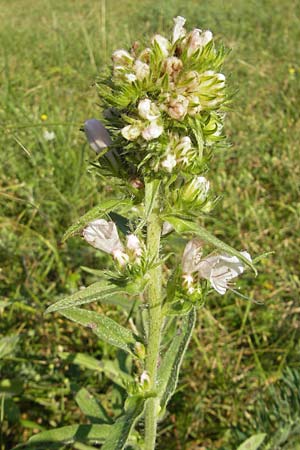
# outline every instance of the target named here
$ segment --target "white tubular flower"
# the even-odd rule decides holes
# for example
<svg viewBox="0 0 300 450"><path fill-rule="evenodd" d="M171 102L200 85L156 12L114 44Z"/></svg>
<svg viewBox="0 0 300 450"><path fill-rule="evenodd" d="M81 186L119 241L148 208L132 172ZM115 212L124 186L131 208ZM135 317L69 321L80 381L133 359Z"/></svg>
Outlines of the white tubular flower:
<svg viewBox="0 0 300 450"><path fill-rule="evenodd" d="M138 105L138 111L141 118L151 121L157 120L160 116L160 112L158 108L150 99L146 98L146 99L141 100Z"/></svg>
<svg viewBox="0 0 300 450"><path fill-rule="evenodd" d="M85 133L87 137L89 143L91 147L97 154L112 144L112 141L108 132L101 122L95 119L90 119L85 122L84 127Z"/></svg>
<svg viewBox="0 0 300 450"><path fill-rule="evenodd" d="M129 125L121 129L121 133L123 137L127 140L132 141L136 139L140 136L141 132L141 124L139 123L135 124Z"/></svg>
<svg viewBox="0 0 300 450"><path fill-rule="evenodd" d="M213 39L213 35L211 31L209 30L203 31L200 29L195 29L188 35L187 39L188 51L188 56L190 56L196 51L201 48L205 46Z"/></svg>
<svg viewBox="0 0 300 450"><path fill-rule="evenodd" d="M192 144L191 140L189 136L183 136L179 141L177 145L176 146L176 152L177 150L180 154L180 156L186 155L192 148Z"/></svg>
<svg viewBox="0 0 300 450"><path fill-rule="evenodd" d="M125 67L130 65L133 63L134 59L127 51L123 49L120 49L113 52L112 57L113 63L117 66L125 66Z"/></svg>
<svg viewBox="0 0 300 450"><path fill-rule="evenodd" d="M177 17L173 19L175 24L174 27L173 32L173 36L172 43L174 43L179 39L185 36L186 32L185 28L184 30L184 25L186 21L186 20L184 17L178 16Z"/></svg>
<svg viewBox="0 0 300 450"><path fill-rule="evenodd" d="M162 134L164 130L162 125L160 125L154 120L145 128L144 128L142 132L142 136L145 140L149 141L157 138Z"/></svg>
<svg viewBox="0 0 300 450"><path fill-rule="evenodd" d="M189 241L186 246L182 257L182 270L185 275L189 274L190 275L197 271L198 270L202 254L202 242L198 239L194 239L190 241Z"/></svg>
<svg viewBox="0 0 300 450"><path fill-rule="evenodd" d="M170 98L167 104L167 111L170 117L171 117L176 120L182 120L185 116L187 112L189 103L188 99L185 96L181 95L177 95L176 97Z"/></svg>
<svg viewBox="0 0 300 450"><path fill-rule="evenodd" d="M83 231L83 237L89 244L98 249L110 254L118 261L120 265L124 265L128 260L128 255L125 254L123 245L119 237L116 225L113 221L108 222L103 219L98 219L89 223L87 227Z"/></svg>
<svg viewBox="0 0 300 450"><path fill-rule="evenodd" d="M131 234L127 236L127 242L126 246L129 251L132 252L135 257L140 258L142 254L142 249L141 244L137 236L133 234Z"/></svg>
<svg viewBox="0 0 300 450"><path fill-rule="evenodd" d="M198 271L199 277L207 279L211 284L212 286L219 294L224 295L226 291L231 280L235 278L244 272L244 264L240 261L238 257L225 254L219 255L213 255L209 256L202 260L198 266ZM251 257L249 253L245 251L242 251L241 254L245 257L251 262Z"/></svg>
<svg viewBox="0 0 300 450"><path fill-rule="evenodd" d="M140 60L136 60L134 64L134 68L136 76L136 79L141 81L142 80L149 76L150 70L150 69L149 65L144 62L143 62Z"/></svg>
<svg viewBox="0 0 300 450"><path fill-rule="evenodd" d="M167 57L169 53L170 47L170 43L165 37L158 34L156 34L152 39L152 44L156 43L159 46L162 53L164 57Z"/></svg>
<svg viewBox="0 0 300 450"><path fill-rule="evenodd" d="M172 172L174 167L176 166L177 162L176 157L172 154L168 154L166 158L161 162L161 166L165 169L170 173Z"/></svg>

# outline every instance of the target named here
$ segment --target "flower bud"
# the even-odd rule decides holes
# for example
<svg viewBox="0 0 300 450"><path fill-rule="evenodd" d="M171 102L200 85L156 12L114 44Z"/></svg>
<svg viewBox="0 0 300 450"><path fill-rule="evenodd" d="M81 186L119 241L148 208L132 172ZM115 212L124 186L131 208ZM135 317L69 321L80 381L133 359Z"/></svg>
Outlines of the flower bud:
<svg viewBox="0 0 300 450"><path fill-rule="evenodd" d="M141 81L142 80L149 76L150 70L150 69L149 65L139 60L136 60L134 64L134 68L136 76L136 79Z"/></svg>
<svg viewBox="0 0 300 450"><path fill-rule="evenodd" d="M146 353L145 347L141 342L137 341L134 346L135 353L141 360L145 359Z"/></svg>
<svg viewBox="0 0 300 450"><path fill-rule="evenodd" d="M170 42L164 37L158 34L156 34L152 39L152 44L157 43L164 57L167 57L169 53L170 47Z"/></svg>
<svg viewBox="0 0 300 450"><path fill-rule="evenodd" d="M146 99L141 100L138 105L138 111L141 118L151 121L158 119L160 116L160 112L158 108L150 99L146 98Z"/></svg>
<svg viewBox="0 0 300 450"><path fill-rule="evenodd" d="M177 162L176 157L172 154L168 154L166 158L161 162L161 166L165 169L170 173L172 172L174 167L176 166Z"/></svg>
<svg viewBox="0 0 300 450"><path fill-rule="evenodd" d="M137 59L147 64L151 63L150 62L151 49L149 48L145 48L140 54Z"/></svg>
<svg viewBox="0 0 300 450"><path fill-rule="evenodd" d="M164 130L162 125L159 125L156 121L152 121L147 127L143 129L142 133L142 137L147 141L152 140L157 138L162 134Z"/></svg>
<svg viewBox="0 0 300 450"><path fill-rule="evenodd" d="M128 250L132 253L134 257L139 258L141 257L142 253L142 249L141 244L137 236L133 234L131 234L127 236L127 242L126 246Z"/></svg>
<svg viewBox="0 0 300 450"><path fill-rule="evenodd" d="M112 144L112 141L108 132L101 122L95 119L90 119L85 122L84 127L85 132L90 145L93 150L98 154L103 150Z"/></svg>
<svg viewBox="0 0 300 450"><path fill-rule="evenodd" d="M149 388L150 384L150 377L147 371L143 371L140 378L140 384L143 390L144 391L145 391Z"/></svg>
<svg viewBox="0 0 300 450"><path fill-rule="evenodd" d="M135 123L137 124L128 125L121 129L121 133L124 138L130 141L132 141L136 139L140 136L141 132L141 123L139 122Z"/></svg>
<svg viewBox="0 0 300 450"><path fill-rule="evenodd" d="M169 76L174 80L182 69L183 65L182 61L178 58L174 56L167 58L164 63L164 71L169 74Z"/></svg>
<svg viewBox="0 0 300 450"><path fill-rule="evenodd" d="M117 67L117 65L122 66L128 66L132 64L134 60L132 56L125 50L124 49L120 49L113 52L112 57L113 62Z"/></svg>
<svg viewBox="0 0 300 450"><path fill-rule="evenodd" d="M204 202L207 196L210 184L208 180L204 177L203 176L199 176L194 178L190 181L190 182L186 184L182 190L181 194L181 198L183 202L191 203L195 201L200 202Z"/></svg>
<svg viewBox="0 0 300 450"><path fill-rule="evenodd" d="M197 50L202 48L208 44L213 38L213 33L209 30L203 31L199 29L195 29L188 35L187 40L188 52L188 56L190 56Z"/></svg>
<svg viewBox="0 0 300 450"><path fill-rule="evenodd" d="M176 120L182 120L185 116L187 112L188 106L189 103L187 98L182 95L178 95L174 97L169 96L166 107L168 112L169 116Z"/></svg>

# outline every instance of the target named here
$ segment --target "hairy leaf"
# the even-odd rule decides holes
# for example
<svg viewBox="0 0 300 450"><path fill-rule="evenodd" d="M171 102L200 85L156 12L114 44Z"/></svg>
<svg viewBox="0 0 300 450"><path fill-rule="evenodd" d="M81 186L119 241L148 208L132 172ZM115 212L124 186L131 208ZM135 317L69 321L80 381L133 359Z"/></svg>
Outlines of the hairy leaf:
<svg viewBox="0 0 300 450"><path fill-rule="evenodd" d="M251 262L238 251L232 247L222 241L216 237L204 228L197 224L188 220L171 215L169 215L164 217L164 219L173 225L174 229L179 233L186 233L188 232L193 233L198 236L205 241L209 243L223 251L231 255L238 257L243 263L251 268L257 275L257 271Z"/></svg>
<svg viewBox="0 0 300 450"><path fill-rule="evenodd" d="M93 302L94 301L99 301L106 304L116 304L115 297L116 296L129 293L134 295L133 287L132 285L126 286L118 286L114 284L107 280L102 280L91 285L77 292L58 301L46 309L45 313L48 313L65 309ZM140 293L140 290L138 290L138 283L136 283L137 291L136 293ZM131 304L131 303L128 299L128 303Z"/></svg>
<svg viewBox="0 0 300 450"><path fill-rule="evenodd" d="M131 398L129 405L124 415L118 418L115 423L111 427L110 433L103 446L100 450L122 450L125 446L136 421L142 413L144 409L145 399L141 397Z"/></svg>
<svg viewBox="0 0 300 450"><path fill-rule="evenodd" d="M105 409L91 393L87 389L83 387L79 389L77 386L72 386L72 389L76 391L75 400L81 410L87 417L92 423L111 423L111 419L106 412Z"/></svg>
<svg viewBox="0 0 300 450"><path fill-rule="evenodd" d="M91 328L92 331L101 339L108 343L124 350L135 356L134 351L134 344L137 342L132 332L128 329L120 325L112 319L104 315L99 314L93 311L90 311L78 308L71 308L69 309L60 310L60 314L69 319L85 327Z"/></svg>
<svg viewBox="0 0 300 450"><path fill-rule="evenodd" d="M160 398L160 404L163 413L168 402L176 389L180 369L183 358L189 343L196 319L196 311L194 307L188 315L184 316L180 325L167 351L163 357L158 372L157 380L158 394Z"/></svg>

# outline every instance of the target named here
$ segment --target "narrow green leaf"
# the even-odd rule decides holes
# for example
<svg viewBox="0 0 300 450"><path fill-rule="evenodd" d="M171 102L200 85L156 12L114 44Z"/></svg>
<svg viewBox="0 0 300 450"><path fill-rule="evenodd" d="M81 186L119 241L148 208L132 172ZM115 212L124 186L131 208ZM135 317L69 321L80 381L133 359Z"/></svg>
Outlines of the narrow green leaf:
<svg viewBox="0 0 300 450"><path fill-rule="evenodd" d="M33 444L43 442L57 442L66 444L71 443L78 441L94 443L102 443L110 434L112 426L105 424L97 425L99 424L90 424L86 425L73 425L46 431L40 433L34 436L29 439L28 444Z"/></svg>
<svg viewBox="0 0 300 450"><path fill-rule="evenodd" d="M251 268L257 275L257 271L253 264L237 250L225 243L213 235L208 231L204 228L197 224L188 220L171 215L169 215L164 217L164 219L173 225L174 229L179 233L185 233L189 232L195 234L205 241L209 243L223 251L227 253L235 256L239 258L243 263Z"/></svg>
<svg viewBox="0 0 300 450"><path fill-rule="evenodd" d="M69 363L78 365L78 366L101 373L103 373L116 384L125 389L129 383L132 383L133 379L131 375L123 371L119 366L117 360L114 361L103 359L100 361L88 355L81 353L72 354L68 353L61 353L60 356L61 358Z"/></svg>
<svg viewBox="0 0 300 450"><path fill-rule="evenodd" d="M196 311L194 307L188 315L184 316L180 325L167 351L163 357L158 372L157 380L158 392L158 396L160 397L161 401L160 405L163 413L169 400L175 391L177 385L179 374L181 364L189 343L195 323L196 317Z"/></svg>
<svg viewBox="0 0 300 450"><path fill-rule="evenodd" d="M266 436L266 433L259 433L252 436L245 441L239 446L237 450L255 450L259 449L260 446L264 440Z"/></svg>
<svg viewBox="0 0 300 450"><path fill-rule="evenodd" d="M101 450L122 450L125 446L136 421L142 413L144 409L145 399L140 397L136 398L131 398L129 406L125 412L125 414L118 418L115 423L111 427L110 433L104 444L101 448Z"/></svg>
<svg viewBox="0 0 300 450"><path fill-rule="evenodd" d="M89 303L96 301L107 304L115 304L114 296L118 295L127 294L129 290L124 286L118 286L114 284L107 280L102 280L91 285L77 292L58 301L46 309L45 314L52 312L61 310ZM132 285L128 288L132 289ZM127 302L131 304L130 300ZM131 292L132 296L134 294Z"/></svg>
<svg viewBox="0 0 300 450"><path fill-rule="evenodd" d="M132 332L126 328L120 325L112 319L104 315L99 314L93 311L90 311L78 308L71 308L69 309L60 310L60 314L69 319L85 327L91 328L92 331L101 339L108 343L124 350L135 356L134 351L134 344L137 342Z"/></svg>
<svg viewBox="0 0 300 450"><path fill-rule="evenodd" d="M62 238L62 242L64 242L68 239L76 234L80 233L85 226L90 222L96 219L100 218L114 210L118 209L119 210L126 211L130 209L133 203L128 199L116 200L110 199L105 201L101 202L101 204L96 206L89 211L80 218L76 223L69 227Z"/></svg>
<svg viewBox="0 0 300 450"><path fill-rule="evenodd" d="M152 211L157 194L160 187L160 180L155 180L150 183L147 183L147 188L145 194L146 198L145 199L146 210L145 211L145 216L146 220L148 219Z"/></svg>
<svg viewBox="0 0 300 450"><path fill-rule="evenodd" d="M111 423L111 420L104 408L98 401L86 388L82 387L80 389L73 385L72 389L76 391L75 400L81 410L92 423Z"/></svg>

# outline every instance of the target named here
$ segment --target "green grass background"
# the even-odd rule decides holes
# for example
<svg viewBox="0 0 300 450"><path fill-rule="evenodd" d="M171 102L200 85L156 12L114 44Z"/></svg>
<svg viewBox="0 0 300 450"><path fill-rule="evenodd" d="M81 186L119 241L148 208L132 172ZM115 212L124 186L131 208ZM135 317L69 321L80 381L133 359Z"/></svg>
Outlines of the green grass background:
<svg viewBox="0 0 300 450"><path fill-rule="evenodd" d="M170 405L170 412L159 428L159 449L215 449L234 450L243 439L257 431L280 436L270 449L299 449L300 390L299 219L300 162L299 153L300 130L299 109L300 87L300 9L298 1L288 0L184 0L154 1L112 0L0 0L1 31L0 172L0 242L1 336L8 338L1 351L0 374L0 449L7 450L39 429L71 424L83 420L74 400L72 383L86 386L110 407L105 392L116 395L112 382L105 376L65 362L60 356L61 352L88 352L97 357L111 357L111 349L58 316L43 316L43 312L57 295L74 291L90 281L81 266L96 267L105 260L76 238L63 245L59 243L64 231L73 221L98 202L109 187L102 184L88 164L93 157L79 128L87 118L99 116L96 91L93 84L101 67L109 62L111 53L115 48L129 47L132 42L171 29L173 16L180 15L187 17L188 27L208 28L232 50L224 70L232 86L238 90L226 127L232 146L228 151L215 155L209 175L215 192L224 198L207 222L209 229L231 245L247 250L254 256L267 252L274 252L260 261L258 278L247 272L240 284L242 293L264 305L241 299L233 294L211 297L203 310L199 311L199 319L184 365L178 390ZM42 136L45 129L56 132L56 140L47 143ZM42 121L41 114L47 114L47 121Z"/></svg>

